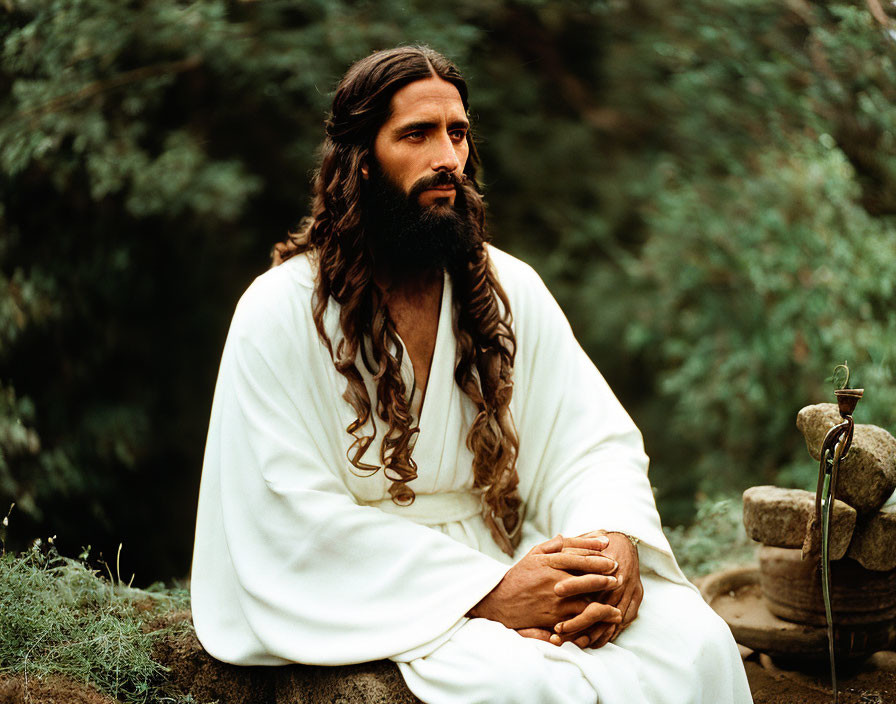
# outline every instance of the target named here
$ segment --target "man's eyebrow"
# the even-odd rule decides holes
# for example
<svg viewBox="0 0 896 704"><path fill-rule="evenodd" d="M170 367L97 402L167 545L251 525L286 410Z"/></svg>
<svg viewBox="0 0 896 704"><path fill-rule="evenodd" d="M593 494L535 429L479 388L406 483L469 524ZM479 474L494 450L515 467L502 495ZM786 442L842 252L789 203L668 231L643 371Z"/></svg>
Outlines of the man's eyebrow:
<svg viewBox="0 0 896 704"><path fill-rule="evenodd" d="M398 126L392 132L396 136L410 132L431 130L437 128L440 124L430 121L417 121ZM469 122L466 120L455 120L448 124L448 130L465 129L469 129Z"/></svg>

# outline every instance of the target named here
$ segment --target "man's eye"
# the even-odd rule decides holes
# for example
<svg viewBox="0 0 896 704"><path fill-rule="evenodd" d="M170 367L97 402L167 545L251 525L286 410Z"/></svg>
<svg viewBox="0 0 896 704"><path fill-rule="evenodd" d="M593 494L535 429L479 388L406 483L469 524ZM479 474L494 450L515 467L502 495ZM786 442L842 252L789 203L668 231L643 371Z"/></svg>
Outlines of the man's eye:
<svg viewBox="0 0 896 704"><path fill-rule="evenodd" d="M450 133L453 139L458 142L463 141L466 137L466 130L455 130Z"/></svg>
<svg viewBox="0 0 896 704"><path fill-rule="evenodd" d="M413 140L417 140L422 139L424 135L422 131L413 131L405 134L405 138Z"/></svg>

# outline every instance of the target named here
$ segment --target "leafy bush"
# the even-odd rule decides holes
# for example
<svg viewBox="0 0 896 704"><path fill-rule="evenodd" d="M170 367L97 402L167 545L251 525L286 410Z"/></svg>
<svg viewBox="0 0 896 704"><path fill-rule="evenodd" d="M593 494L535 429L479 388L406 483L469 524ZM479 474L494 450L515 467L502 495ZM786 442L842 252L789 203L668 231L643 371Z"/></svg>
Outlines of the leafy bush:
<svg viewBox="0 0 896 704"><path fill-rule="evenodd" d="M678 562L682 569L689 578L696 578L727 567L755 562L757 544L747 537L743 524L742 502L740 497L733 498L703 499L698 505L696 517L692 525L664 528Z"/></svg>
<svg viewBox="0 0 896 704"><path fill-rule="evenodd" d="M896 289L896 221L876 222L859 204L854 169L826 134L816 144L758 155L756 173L667 185L648 215L651 233L640 260L633 267L645 303L629 328L629 341L655 368L659 403L667 404L669 426L703 489L709 493L748 482L774 481L779 470L798 462L813 465L794 423L798 409L810 403L834 401L832 387L824 382L837 362L847 359L854 372L852 382L869 388L856 414L860 421L896 428L896 356L896 310L892 305ZM718 204L711 218L704 214L708 202Z"/></svg>

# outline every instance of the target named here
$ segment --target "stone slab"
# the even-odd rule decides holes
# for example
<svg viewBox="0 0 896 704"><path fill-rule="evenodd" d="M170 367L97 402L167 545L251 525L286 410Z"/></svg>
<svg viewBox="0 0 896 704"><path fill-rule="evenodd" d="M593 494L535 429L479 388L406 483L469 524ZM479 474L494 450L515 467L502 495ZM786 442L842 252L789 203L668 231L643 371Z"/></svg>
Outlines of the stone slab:
<svg viewBox="0 0 896 704"><path fill-rule="evenodd" d="M746 532L752 539L769 546L789 548L805 548L806 553L817 553L820 543L820 531L808 529L815 515L815 494L809 491L768 486L758 486L747 489L743 495L743 518ZM831 559L840 559L845 555L852 537L857 515L856 510L840 500L835 500L833 508L830 550Z"/></svg>
<svg viewBox="0 0 896 704"><path fill-rule="evenodd" d="M852 445L847 458L841 463L835 495L856 509L860 515L868 515L877 512L896 488L896 439L884 429L874 425L856 424ZM797 416L797 426L805 438L809 452L817 462L820 458L821 447L825 436L830 429L843 421L835 404L817 404L804 407Z"/></svg>
<svg viewBox="0 0 896 704"><path fill-rule="evenodd" d="M870 640L875 640L880 649L888 644L890 629L896 618L896 571L881 572L868 570L849 558L831 562L831 599L835 622L843 629L852 629L853 635L864 640L864 645L857 640L854 645L860 649L865 648ZM826 620L820 564L817 560L803 560L799 550L764 546L759 549L759 580L767 606L774 615L787 620L824 627Z"/></svg>
<svg viewBox="0 0 896 704"><path fill-rule="evenodd" d="M282 666L237 666L215 660L204 651L192 628L175 627L192 618L189 611L171 613L147 626L148 630L169 629L154 645L153 658L168 669L167 679L172 687L184 693L190 693L197 702L217 702L229 704L421 704L420 700L409 691L394 661L385 660L342 666L317 666L297 664ZM0 704L6 704L1 697Z"/></svg>
<svg viewBox="0 0 896 704"><path fill-rule="evenodd" d="M888 504L883 510L864 520L858 524L848 551L848 556L860 563L866 569L878 571L888 571L896 568L896 504Z"/></svg>

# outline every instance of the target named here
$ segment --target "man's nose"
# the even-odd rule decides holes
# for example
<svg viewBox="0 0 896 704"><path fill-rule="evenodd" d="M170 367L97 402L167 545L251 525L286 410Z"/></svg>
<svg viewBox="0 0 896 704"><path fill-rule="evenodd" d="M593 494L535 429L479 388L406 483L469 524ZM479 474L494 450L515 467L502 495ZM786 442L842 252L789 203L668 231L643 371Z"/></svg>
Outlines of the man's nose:
<svg viewBox="0 0 896 704"><path fill-rule="evenodd" d="M456 150L456 146L447 133L444 133L434 146L434 152L432 159L431 168L435 171L441 171L454 172L459 168L460 164Z"/></svg>

